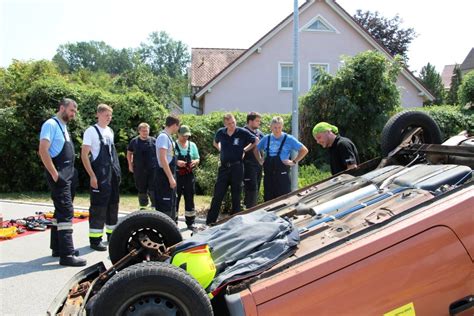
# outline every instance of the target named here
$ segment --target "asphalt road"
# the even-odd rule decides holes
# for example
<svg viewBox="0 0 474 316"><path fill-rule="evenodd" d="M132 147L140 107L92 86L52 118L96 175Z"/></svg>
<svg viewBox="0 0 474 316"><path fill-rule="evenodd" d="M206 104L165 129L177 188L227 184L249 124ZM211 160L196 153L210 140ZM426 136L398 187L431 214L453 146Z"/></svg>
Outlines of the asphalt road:
<svg viewBox="0 0 474 316"><path fill-rule="evenodd" d="M13 315L17 316L24 315L45 315L50 304L67 281L85 267L63 267L58 264L58 258L51 257L51 251L49 247L49 230L0 242L0 315ZM81 257L87 259L87 266L103 261L108 268L111 264L107 252L98 252L89 248L88 233L88 221L74 224L74 245L80 252ZM28 204L4 201L0 201L0 212L5 220L30 216L39 211L48 211L53 209L52 205ZM185 239L189 236L189 232L185 228L184 222L180 218L179 225Z"/></svg>

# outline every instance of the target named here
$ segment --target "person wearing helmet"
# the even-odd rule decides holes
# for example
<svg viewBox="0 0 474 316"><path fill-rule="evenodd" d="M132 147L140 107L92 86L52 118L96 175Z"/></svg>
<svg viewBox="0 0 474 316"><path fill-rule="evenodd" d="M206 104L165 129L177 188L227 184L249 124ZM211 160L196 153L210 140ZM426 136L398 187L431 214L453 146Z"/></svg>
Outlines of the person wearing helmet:
<svg viewBox="0 0 474 316"><path fill-rule="evenodd" d="M194 142L188 140L191 135L191 131L189 127L185 125L181 125L178 131L178 139L175 143L177 162L177 190L176 213L177 215L178 213L181 196L184 196L185 208L185 218L186 224L189 230L195 231L196 227L194 226L196 213L194 201L195 187L195 181L194 168L199 164L200 158L197 146Z"/></svg>
<svg viewBox="0 0 474 316"><path fill-rule="evenodd" d="M338 135L338 129L337 127L326 122L320 122L315 125L312 131L313 136L318 144L325 148L329 149L330 162L331 172L333 175L346 170L356 168L359 163L359 158L357 149L354 143L348 138Z"/></svg>

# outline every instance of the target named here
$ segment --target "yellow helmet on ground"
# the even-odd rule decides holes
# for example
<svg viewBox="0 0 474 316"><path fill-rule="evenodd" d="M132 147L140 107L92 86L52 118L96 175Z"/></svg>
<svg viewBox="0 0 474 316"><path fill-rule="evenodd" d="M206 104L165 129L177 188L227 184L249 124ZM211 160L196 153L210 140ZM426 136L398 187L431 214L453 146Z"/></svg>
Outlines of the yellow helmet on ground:
<svg viewBox="0 0 474 316"><path fill-rule="evenodd" d="M205 289L211 284L216 274L216 268L211 255L209 247L207 244L204 244L193 248L189 248L174 255L171 261L172 265L182 268L186 271L198 281L201 286Z"/></svg>

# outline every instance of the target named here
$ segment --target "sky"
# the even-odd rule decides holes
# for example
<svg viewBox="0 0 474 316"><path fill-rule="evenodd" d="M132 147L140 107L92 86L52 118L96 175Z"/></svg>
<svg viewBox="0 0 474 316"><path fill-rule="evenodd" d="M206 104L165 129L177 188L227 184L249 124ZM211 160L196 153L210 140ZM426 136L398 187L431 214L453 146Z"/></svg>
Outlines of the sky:
<svg viewBox="0 0 474 316"><path fill-rule="evenodd" d="M84 41L103 41L115 48L135 48L145 41L150 33L156 31L165 31L175 40L181 41L190 47L235 48L248 48L293 11L293 0L241 0L237 1L223 0L70 0L0 0L0 67L7 67L13 59L26 60L52 59L59 45ZM397 14L403 19L402 28L412 27L418 35L409 46L409 68L416 73L429 62L440 72L446 64L461 63L474 45L473 24L474 1L468 0L434 1L430 0L404 0L392 1L370 0L339 0L338 2L351 16L359 9L373 12L378 11L384 18L392 18ZM301 5L305 0L298 0Z"/></svg>

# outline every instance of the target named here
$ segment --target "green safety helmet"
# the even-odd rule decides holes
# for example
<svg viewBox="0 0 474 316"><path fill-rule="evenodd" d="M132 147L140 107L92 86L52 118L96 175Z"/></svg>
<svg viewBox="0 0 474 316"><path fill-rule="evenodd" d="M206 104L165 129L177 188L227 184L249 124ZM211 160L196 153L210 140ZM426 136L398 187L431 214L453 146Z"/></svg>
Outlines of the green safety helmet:
<svg viewBox="0 0 474 316"><path fill-rule="evenodd" d="M171 261L172 265L182 268L198 281L201 286L205 289L211 284L216 274L216 268L211 255L209 247L207 244L204 244L193 248L189 248L174 255Z"/></svg>

